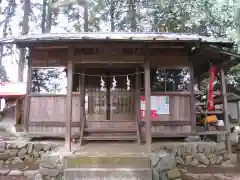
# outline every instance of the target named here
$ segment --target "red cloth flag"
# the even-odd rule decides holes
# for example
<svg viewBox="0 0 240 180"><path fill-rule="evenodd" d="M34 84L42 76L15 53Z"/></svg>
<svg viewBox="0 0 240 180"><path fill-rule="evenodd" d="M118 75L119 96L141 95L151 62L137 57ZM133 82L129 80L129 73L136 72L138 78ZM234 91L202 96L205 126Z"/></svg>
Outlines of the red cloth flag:
<svg viewBox="0 0 240 180"><path fill-rule="evenodd" d="M210 69L210 79L208 93L208 110L210 111L214 110L213 94L213 87L216 75L216 67L214 66L213 65Z"/></svg>

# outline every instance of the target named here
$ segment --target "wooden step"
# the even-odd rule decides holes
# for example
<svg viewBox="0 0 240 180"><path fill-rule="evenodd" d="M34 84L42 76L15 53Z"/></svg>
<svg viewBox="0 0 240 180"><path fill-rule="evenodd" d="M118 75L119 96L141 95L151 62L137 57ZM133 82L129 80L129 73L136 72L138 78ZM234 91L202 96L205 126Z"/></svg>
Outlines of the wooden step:
<svg viewBox="0 0 240 180"><path fill-rule="evenodd" d="M125 129L121 128L85 128L84 130L85 132L94 133L132 133L137 132L137 129L133 128L123 128Z"/></svg>
<svg viewBox="0 0 240 180"><path fill-rule="evenodd" d="M85 121L88 123L88 122L93 123L97 122L96 123L98 122L109 123L116 123L127 122L132 123L137 121L135 120L89 120Z"/></svg>
<svg viewBox="0 0 240 180"><path fill-rule="evenodd" d="M109 141L114 140L136 140L139 138L136 136L123 136L123 135L121 136L117 135L119 136L115 135L117 136L85 136L84 135L83 140L91 140L89 141L94 140L98 140L96 141L100 140L98 141L103 140L111 140Z"/></svg>

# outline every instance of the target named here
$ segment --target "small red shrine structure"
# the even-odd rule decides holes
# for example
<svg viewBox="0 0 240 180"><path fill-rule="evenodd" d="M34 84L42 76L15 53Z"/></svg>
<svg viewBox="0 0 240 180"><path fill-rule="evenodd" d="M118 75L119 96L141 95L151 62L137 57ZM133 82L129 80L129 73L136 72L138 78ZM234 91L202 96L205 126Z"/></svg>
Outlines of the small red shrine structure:
<svg viewBox="0 0 240 180"><path fill-rule="evenodd" d="M18 124L23 124L23 104L24 98L26 94L26 83L18 82L2 82L0 85L0 98L4 99L7 106L6 108L8 108L10 107L14 109L14 116L11 118L14 118L17 125Z"/></svg>

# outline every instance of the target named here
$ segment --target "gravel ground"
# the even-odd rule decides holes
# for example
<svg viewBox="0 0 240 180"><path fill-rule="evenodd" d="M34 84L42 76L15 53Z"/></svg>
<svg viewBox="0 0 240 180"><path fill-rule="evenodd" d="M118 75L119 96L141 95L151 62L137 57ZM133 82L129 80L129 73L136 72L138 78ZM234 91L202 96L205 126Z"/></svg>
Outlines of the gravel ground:
<svg viewBox="0 0 240 180"><path fill-rule="evenodd" d="M23 176L2 176L1 178L0 176L0 180L27 180L27 178Z"/></svg>
<svg viewBox="0 0 240 180"><path fill-rule="evenodd" d="M229 174L227 173L223 174L219 173L211 174L212 173L204 174L197 174L189 173L185 173L182 177L183 180L240 180L240 174L233 174L229 173Z"/></svg>

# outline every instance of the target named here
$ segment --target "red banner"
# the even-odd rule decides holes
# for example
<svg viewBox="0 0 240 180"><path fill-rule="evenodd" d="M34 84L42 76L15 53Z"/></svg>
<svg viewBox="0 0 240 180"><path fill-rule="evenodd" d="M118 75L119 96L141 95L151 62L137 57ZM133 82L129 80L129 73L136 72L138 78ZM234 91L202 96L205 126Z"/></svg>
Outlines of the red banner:
<svg viewBox="0 0 240 180"><path fill-rule="evenodd" d="M213 65L210 69L210 80L209 84L208 97L208 110L210 111L214 110L214 106L213 93L213 89L216 73L216 67L214 66Z"/></svg>
<svg viewBox="0 0 240 180"><path fill-rule="evenodd" d="M157 116L156 111L157 110L151 110L151 118L155 118ZM141 110L141 116L140 116L142 120L145 118L146 111L145 110Z"/></svg>
<svg viewBox="0 0 240 180"><path fill-rule="evenodd" d="M145 107L145 97L143 96L140 97L141 103L141 109L140 113L141 111L140 117L143 121L144 120L146 112ZM157 115L156 110L151 110L151 118L153 119L157 117Z"/></svg>

